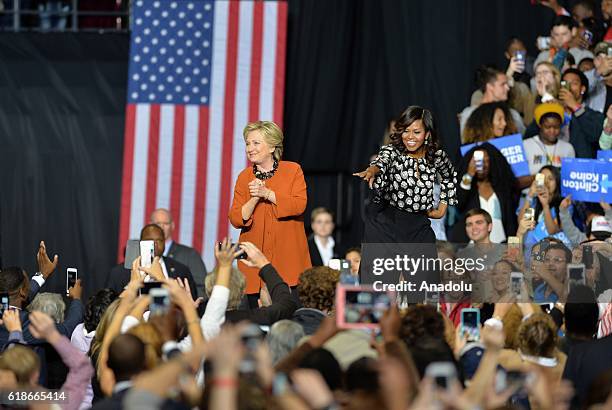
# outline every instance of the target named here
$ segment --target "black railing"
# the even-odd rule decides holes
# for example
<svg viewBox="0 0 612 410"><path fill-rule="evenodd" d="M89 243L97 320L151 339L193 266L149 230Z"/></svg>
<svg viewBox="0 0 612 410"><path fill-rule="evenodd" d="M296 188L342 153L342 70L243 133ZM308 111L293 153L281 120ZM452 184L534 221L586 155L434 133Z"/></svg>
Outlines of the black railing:
<svg viewBox="0 0 612 410"><path fill-rule="evenodd" d="M0 0L2 7L0 11L0 24L2 30L15 32L28 31L55 32L67 31L80 32L126 32L130 30L131 0L102 1L98 0L81 1L77 0Z"/></svg>

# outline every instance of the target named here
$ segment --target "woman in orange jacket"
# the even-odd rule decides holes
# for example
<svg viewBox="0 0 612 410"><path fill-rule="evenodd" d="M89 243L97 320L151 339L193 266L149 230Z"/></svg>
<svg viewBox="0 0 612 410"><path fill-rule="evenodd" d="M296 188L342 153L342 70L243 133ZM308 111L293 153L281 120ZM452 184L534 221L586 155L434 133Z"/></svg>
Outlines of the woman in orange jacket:
<svg viewBox="0 0 612 410"><path fill-rule="evenodd" d="M307 202L307 194L306 185L301 167L297 163L281 160L283 148L283 133L275 123L267 121L257 121L246 126L243 132L248 159L253 165L240 172L235 185L233 202L229 215L230 222L236 228L241 230L239 241L252 243L261 250L289 286L297 285L299 275L311 265L304 225L304 213ZM238 267L244 273L247 282L246 294L258 294L261 286L258 270L240 262Z"/></svg>

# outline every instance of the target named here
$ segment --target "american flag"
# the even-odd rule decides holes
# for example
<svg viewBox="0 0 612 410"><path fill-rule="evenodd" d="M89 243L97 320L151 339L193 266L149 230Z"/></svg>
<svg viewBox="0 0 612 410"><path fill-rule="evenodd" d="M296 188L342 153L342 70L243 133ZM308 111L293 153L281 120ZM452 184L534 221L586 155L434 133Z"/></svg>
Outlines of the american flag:
<svg viewBox="0 0 612 410"><path fill-rule="evenodd" d="M168 208L172 212L176 225L174 240L199 250L210 267L214 262L213 243L231 233L228 216L234 182L239 172L247 166L242 129L249 122L260 120L273 120L282 127L287 21L287 5L285 1L138 0L133 3L133 25L131 41L124 150L122 192L118 259L123 259L123 251L127 238L137 238L154 208Z"/></svg>

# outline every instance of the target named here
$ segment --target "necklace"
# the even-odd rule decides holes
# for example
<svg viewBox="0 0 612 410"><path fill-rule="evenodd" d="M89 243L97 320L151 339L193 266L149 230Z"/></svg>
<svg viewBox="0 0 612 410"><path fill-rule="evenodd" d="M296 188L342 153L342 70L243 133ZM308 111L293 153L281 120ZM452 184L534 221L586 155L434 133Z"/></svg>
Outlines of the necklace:
<svg viewBox="0 0 612 410"><path fill-rule="evenodd" d="M275 173L278 167L278 162L275 158L274 161L272 170L268 171L265 172L258 169L256 164L253 164L253 172L256 178L260 180L266 180L271 178Z"/></svg>

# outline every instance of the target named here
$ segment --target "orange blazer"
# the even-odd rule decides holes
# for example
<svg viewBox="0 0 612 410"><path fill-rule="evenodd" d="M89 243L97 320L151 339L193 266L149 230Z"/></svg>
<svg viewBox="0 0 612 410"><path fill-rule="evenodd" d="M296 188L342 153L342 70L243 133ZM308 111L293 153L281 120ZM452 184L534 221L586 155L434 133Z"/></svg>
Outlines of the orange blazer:
<svg viewBox="0 0 612 410"><path fill-rule="evenodd" d="M259 248L277 270L283 279L291 286L297 285L299 275L311 265L304 225L304 213L307 202L307 191L303 172L299 164L287 161L280 161L274 175L269 179L264 181L266 186L275 192L277 205L262 199L256 206L251 218L247 220L242 219L241 207L250 199L248 183L255 179L252 167L245 168L239 175L235 185L233 201L229 216L231 224L237 229L241 229L240 242L250 242ZM246 294L258 293L261 285L257 269L248 267L243 262L238 262L238 268L246 276Z"/></svg>

